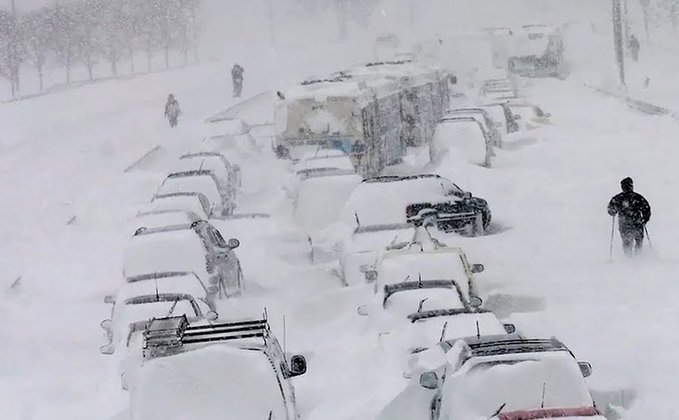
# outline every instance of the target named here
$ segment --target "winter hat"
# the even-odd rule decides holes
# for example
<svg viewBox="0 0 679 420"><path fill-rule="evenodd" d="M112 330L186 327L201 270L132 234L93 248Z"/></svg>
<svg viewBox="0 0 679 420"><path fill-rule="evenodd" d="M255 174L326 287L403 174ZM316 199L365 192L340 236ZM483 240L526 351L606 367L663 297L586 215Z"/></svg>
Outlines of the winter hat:
<svg viewBox="0 0 679 420"><path fill-rule="evenodd" d="M632 178L628 177L625 177L620 183L621 187L623 191L633 191L633 182Z"/></svg>

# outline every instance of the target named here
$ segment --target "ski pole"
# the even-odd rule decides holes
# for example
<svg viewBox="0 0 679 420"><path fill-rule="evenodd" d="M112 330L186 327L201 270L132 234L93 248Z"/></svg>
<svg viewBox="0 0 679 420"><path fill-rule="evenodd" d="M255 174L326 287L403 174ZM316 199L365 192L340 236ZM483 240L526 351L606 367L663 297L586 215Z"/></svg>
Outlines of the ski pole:
<svg viewBox="0 0 679 420"><path fill-rule="evenodd" d="M646 236L648 240L649 247L652 251L653 249L653 248L650 236L647 228L645 224L644 226L644 230L646 234Z"/></svg>
<svg viewBox="0 0 679 420"><path fill-rule="evenodd" d="M612 258L613 247L614 237L614 229L615 219L615 215L613 215L611 221L611 231L610 240L609 255L609 259Z"/></svg>

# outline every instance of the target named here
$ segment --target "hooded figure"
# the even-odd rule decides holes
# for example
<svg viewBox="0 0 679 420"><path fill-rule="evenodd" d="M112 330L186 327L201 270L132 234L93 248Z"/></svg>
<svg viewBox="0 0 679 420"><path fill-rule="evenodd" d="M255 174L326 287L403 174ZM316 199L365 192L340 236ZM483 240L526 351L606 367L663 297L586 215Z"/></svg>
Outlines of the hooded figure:
<svg viewBox="0 0 679 420"><path fill-rule="evenodd" d="M233 97L240 97L242 90L244 69L240 65L236 63L233 67L231 71L233 87Z"/></svg>
<svg viewBox="0 0 679 420"><path fill-rule="evenodd" d="M178 118L181 112L178 101L177 101L172 93L168 97L165 107L165 111L164 115L169 121L171 127L176 127Z"/></svg>
<svg viewBox="0 0 679 420"><path fill-rule="evenodd" d="M608 214L612 216L618 216L619 224L619 229L623 244L623 249L626 255L630 256L639 252L643 244L645 225L650 220L651 214L651 209L649 204L643 196L635 192L633 186L633 180L628 177L620 181L622 192L614 196L610 201L608 205Z"/></svg>

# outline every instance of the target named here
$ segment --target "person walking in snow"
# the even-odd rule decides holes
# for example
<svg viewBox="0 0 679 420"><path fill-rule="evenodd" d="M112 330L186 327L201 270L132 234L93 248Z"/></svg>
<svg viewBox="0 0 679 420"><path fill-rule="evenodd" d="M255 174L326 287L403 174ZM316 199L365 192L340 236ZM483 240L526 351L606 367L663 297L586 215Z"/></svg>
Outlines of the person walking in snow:
<svg viewBox="0 0 679 420"><path fill-rule="evenodd" d="M231 71L233 87L233 97L239 97L241 96L243 81L243 76L244 70L239 64L235 63Z"/></svg>
<svg viewBox="0 0 679 420"><path fill-rule="evenodd" d="M173 94L169 94L165 107L165 111L164 115L169 121L170 127L175 127L177 124L179 115L181 114L181 110L178 102L175 98Z"/></svg>
<svg viewBox="0 0 679 420"><path fill-rule="evenodd" d="M637 62L638 60L639 53L640 47L640 43L637 37L633 34L630 37L629 43L629 47L633 62Z"/></svg>
<svg viewBox="0 0 679 420"><path fill-rule="evenodd" d="M620 182L622 192L614 196L610 201L608 205L608 214L614 217L618 215L619 229L625 254L629 256L639 253L643 244L645 226L651 218L651 208L647 200L640 194L634 192L633 181L631 178L627 177Z"/></svg>

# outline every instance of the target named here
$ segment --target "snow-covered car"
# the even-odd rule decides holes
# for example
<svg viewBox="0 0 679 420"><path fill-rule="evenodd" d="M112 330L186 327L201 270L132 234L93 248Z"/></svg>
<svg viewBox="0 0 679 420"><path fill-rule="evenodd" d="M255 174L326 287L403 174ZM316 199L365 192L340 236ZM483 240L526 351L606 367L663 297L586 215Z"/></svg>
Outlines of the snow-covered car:
<svg viewBox="0 0 679 420"><path fill-rule="evenodd" d="M206 220L212 216L212 210L210 202L204 194L197 192L175 192L166 194L156 194L152 199L150 204L137 215L141 216L168 211L184 211L191 212L198 216L201 220Z"/></svg>
<svg viewBox="0 0 679 420"><path fill-rule="evenodd" d="M123 275L125 279L156 272L191 272L196 274L202 282L218 288L218 296L221 298L237 296L243 293L244 289L243 275L240 262L234 250L241 244L235 237L225 241L218 230L206 221L199 221L189 224L175 225L152 228L139 227L125 249L124 256Z"/></svg>
<svg viewBox="0 0 679 420"><path fill-rule="evenodd" d="M468 219L468 224L477 222L475 215L480 215L485 228L489 224L491 214L486 201L479 198L473 197L446 178L433 174L420 174L409 176L383 176L367 179L357 186L349 197L341 212L341 220L353 229L360 226L384 225L413 223L418 226L424 223L425 216L429 217L436 216L430 212L426 214L417 205L422 204L427 204L431 207L435 203L450 203L451 210L444 214L439 215L438 219L443 222L447 219ZM409 211L408 206L416 205ZM441 227L445 227L445 223L441 223Z"/></svg>
<svg viewBox="0 0 679 420"><path fill-rule="evenodd" d="M291 379L304 374L307 368L306 359L301 355L287 356L270 330L267 319L213 323L206 325L191 325L184 316L154 319L143 332L144 362L137 370L136 379L130 390L130 419L135 420L158 419L170 420L231 418L235 419L294 420L298 418L294 388Z"/></svg>
<svg viewBox="0 0 679 420"><path fill-rule="evenodd" d="M414 233L412 224L406 223L388 224L358 226L349 237L340 244L339 275L343 285L349 286L363 284L365 281L363 272L360 267L376 264L381 252L385 250L391 244L395 244L412 241Z"/></svg>
<svg viewBox="0 0 679 420"><path fill-rule="evenodd" d="M174 315L183 315L193 322L202 322L208 319L216 319L217 315L206 303L187 293L167 292L162 285L157 285L151 281L144 284L139 283L131 287L121 289L117 296L107 296L104 302L112 304L110 318L103 321L99 324L106 334L107 343L100 347L100 353L107 355L116 354L122 389L128 389L130 367L136 364L140 357L141 348L138 335L153 318ZM167 288L172 291L172 286Z"/></svg>
<svg viewBox="0 0 679 420"><path fill-rule="evenodd" d="M485 267L481 264L470 264L464 251L457 247L438 247L434 249L425 249L418 244L396 250L389 250L383 253L375 266L362 268L368 281L374 281L376 293L386 285L419 280L439 280L443 279L454 280L461 291L461 297L464 303L471 306L472 300L479 295L474 274L483 272Z"/></svg>
<svg viewBox="0 0 679 420"><path fill-rule="evenodd" d="M502 135L498 129L502 127L500 122L494 121L488 112L482 108L474 107L476 108L460 108L449 110L443 115L442 122L449 118L462 117L469 117L473 118L483 125L484 129L489 135L493 146L498 147L502 147Z"/></svg>
<svg viewBox="0 0 679 420"><path fill-rule="evenodd" d="M157 190L156 195L189 192L201 193L207 197L210 202L212 211L210 212L212 216L228 216L232 214L236 206L235 202L231 196L226 185L214 171L204 170L191 170L187 171L179 172L169 174Z"/></svg>
<svg viewBox="0 0 679 420"><path fill-rule="evenodd" d="M509 420L536 419L577 419L604 420L603 416L596 408L584 378L591 374L592 369L590 363L577 361L571 351L558 339L531 339L515 334L495 336L475 336L459 340L442 341L439 345L447 355L445 365L437 369L422 373L417 379L421 387L432 392L433 396L423 411L425 416L393 417L389 418L428 419L486 419Z"/></svg>
<svg viewBox="0 0 679 420"><path fill-rule="evenodd" d="M307 232L316 232L321 230L337 220L343 205L356 186L362 181L361 177L351 170L341 170L319 171L319 169L306 169L297 186L293 205L295 221Z"/></svg>
<svg viewBox="0 0 679 420"><path fill-rule="evenodd" d="M435 129L429 150L430 154L430 160L434 162L438 161L445 152L454 159L470 163L487 167L491 167L491 159L494 155L493 146L493 140L489 132L485 129L485 125L476 118L459 116L454 118L449 116L440 120Z"/></svg>
<svg viewBox="0 0 679 420"><path fill-rule="evenodd" d="M497 420L552 419L578 419L605 420L595 405L584 378L591 374L592 368L588 362L578 362L571 351L558 339L530 339L517 334L477 335L465 338L443 341L426 352L436 352L436 357L430 356L428 362L431 369L413 377L410 382L395 399L386 406L378 418L384 420L492 419Z"/></svg>
<svg viewBox="0 0 679 420"><path fill-rule="evenodd" d="M232 164L223 153L212 151L195 151L180 156L176 168L183 170L201 169L210 170L220 175L220 177L225 184L228 191L233 194L232 198L235 200L238 188L242 186L241 170L239 165Z"/></svg>
<svg viewBox="0 0 679 420"><path fill-rule="evenodd" d="M493 119L500 122L502 134L511 134L520 130L520 126L518 122L522 117L513 113L507 101L497 102L492 101L481 106L481 107L489 113Z"/></svg>

